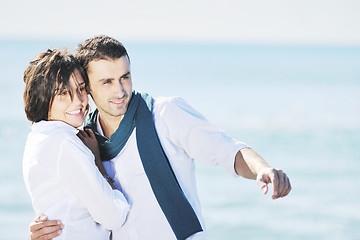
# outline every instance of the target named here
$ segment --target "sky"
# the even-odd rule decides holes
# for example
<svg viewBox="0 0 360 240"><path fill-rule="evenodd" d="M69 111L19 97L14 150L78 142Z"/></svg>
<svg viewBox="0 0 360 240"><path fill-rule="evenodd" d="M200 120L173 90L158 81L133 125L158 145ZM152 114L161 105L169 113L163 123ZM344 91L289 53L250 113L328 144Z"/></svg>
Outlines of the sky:
<svg viewBox="0 0 360 240"><path fill-rule="evenodd" d="M106 0L102 1L86 0L65 0L59 1L37 0L9 1L0 0L1 4L0 13L0 39L30 39L37 40L70 39L79 40L101 34L106 34L127 41L183 42L236 43L297 44L306 45L343 45L360 46L360 0L209 0Z"/></svg>

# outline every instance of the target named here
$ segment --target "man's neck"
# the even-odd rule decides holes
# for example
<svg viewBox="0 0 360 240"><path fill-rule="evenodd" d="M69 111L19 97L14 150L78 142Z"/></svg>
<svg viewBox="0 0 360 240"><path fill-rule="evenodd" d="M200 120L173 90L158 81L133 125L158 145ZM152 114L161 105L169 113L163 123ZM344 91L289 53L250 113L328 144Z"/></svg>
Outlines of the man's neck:
<svg viewBox="0 0 360 240"><path fill-rule="evenodd" d="M100 125L102 129L103 133L106 138L110 139L110 137L117 129L123 117L123 116L116 117L108 116L101 115L99 111L99 119Z"/></svg>

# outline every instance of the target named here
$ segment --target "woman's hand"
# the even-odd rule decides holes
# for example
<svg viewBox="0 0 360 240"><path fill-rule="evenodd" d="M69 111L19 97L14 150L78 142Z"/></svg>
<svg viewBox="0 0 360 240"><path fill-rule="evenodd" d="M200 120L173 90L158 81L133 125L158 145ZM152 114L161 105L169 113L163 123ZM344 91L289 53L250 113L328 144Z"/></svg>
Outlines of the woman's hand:
<svg viewBox="0 0 360 240"><path fill-rule="evenodd" d="M77 135L84 144L91 150L95 157L95 160L100 160L100 152L97 140L93 131L89 129L84 129L86 130L80 130L78 134Z"/></svg>
<svg viewBox="0 0 360 240"><path fill-rule="evenodd" d="M81 140L93 153L95 157L95 163L101 173L113 189L115 189L115 187L113 184L114 181L107 174L100 157L100 152L97 140L93 131L89 129L84 129L86 130L80 130L78 134L77 135Z"/></svg>

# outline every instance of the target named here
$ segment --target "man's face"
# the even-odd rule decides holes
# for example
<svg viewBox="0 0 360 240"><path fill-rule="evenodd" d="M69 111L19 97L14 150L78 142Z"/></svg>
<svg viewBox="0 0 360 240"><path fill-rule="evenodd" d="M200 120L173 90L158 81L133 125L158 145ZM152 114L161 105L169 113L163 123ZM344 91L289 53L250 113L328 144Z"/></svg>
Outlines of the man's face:
<svg viewBox="0 0 360 240"><path fill-rule="evenodd" d="M100 113L103 118L114 118L120 117L126 113L132 92L132 83L130 71L130 64L127 56L122 57L111 60L101 60L91 61L88 66L88 74L90 85L90 93Z"/></svg>

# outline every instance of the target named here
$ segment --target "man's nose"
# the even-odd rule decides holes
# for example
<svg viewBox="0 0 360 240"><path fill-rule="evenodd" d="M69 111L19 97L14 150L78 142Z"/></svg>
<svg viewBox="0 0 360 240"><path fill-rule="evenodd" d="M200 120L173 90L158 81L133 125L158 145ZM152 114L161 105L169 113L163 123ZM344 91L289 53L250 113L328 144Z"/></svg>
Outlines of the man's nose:
<svg viewBox="0 0 360 240"><path fill-rule="evenodd" d="M114 93L115 93L117 97L122 98L125 94L125 92L123 84L122 85L121 81L117 81L115 85L114 83Z"/></svg>

